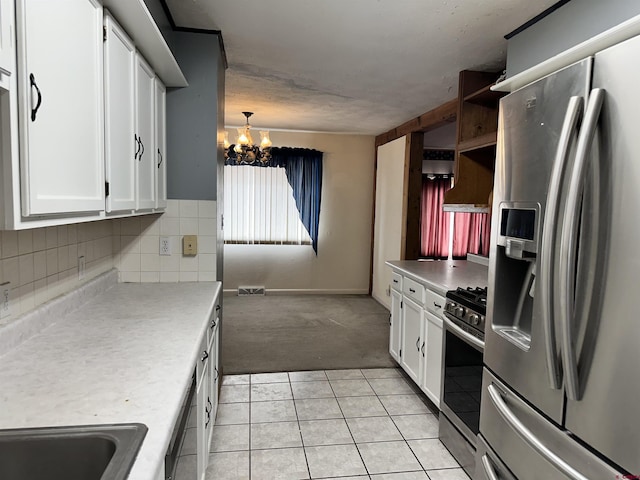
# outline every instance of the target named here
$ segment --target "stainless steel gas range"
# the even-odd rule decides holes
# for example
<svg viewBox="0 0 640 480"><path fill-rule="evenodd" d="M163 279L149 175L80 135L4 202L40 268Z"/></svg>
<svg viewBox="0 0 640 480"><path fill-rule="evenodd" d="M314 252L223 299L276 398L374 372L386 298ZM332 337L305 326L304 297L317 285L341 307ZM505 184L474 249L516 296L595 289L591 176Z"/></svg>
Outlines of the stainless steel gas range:
<svg viewBox="0 0 640 480"><path fill-rule="evenodd" d="M443 383L439 432L439 437L469 475L473 477L475 466L474 458L479 427L482 381L486 304L487 288L458 288L457 290L447 292L444 313Z"/></svg>

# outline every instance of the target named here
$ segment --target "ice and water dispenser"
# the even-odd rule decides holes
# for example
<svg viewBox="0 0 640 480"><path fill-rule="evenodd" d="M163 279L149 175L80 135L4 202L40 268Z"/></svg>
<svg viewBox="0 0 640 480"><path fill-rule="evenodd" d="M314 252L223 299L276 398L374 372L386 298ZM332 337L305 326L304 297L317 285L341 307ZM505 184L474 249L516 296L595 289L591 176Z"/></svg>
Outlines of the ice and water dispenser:
<svg viewBox="0 0 640 480"><path fill-rule="evenodd" d="M497 239L495 281L495 292L500 292L493 307L492 328L496 332L524 350L530 350L531 334L533 320L538 250L538 239L540 212L540 205L536 203L514 202L502 202L499 208L499 228Z"/></svg>

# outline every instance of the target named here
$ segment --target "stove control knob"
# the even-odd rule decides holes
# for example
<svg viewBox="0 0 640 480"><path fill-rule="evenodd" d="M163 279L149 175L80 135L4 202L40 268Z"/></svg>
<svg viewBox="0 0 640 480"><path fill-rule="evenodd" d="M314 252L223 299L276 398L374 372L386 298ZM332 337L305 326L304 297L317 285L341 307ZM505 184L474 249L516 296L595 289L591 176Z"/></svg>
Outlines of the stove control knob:
<svg viewBox="0 0 640 480"><path fill-rule="evenodd" d="M471 314L473 315L470 315L469 319L472 325L479 325L480 321L480 316L476 314Z"/></svg>
<svg viewBox="0 0 640 480"><path fill-rule="evenodd" d="M457 307L455 310L455 315L459 317L464 317L464 316L466 312L464 307Z"/></svg>
<svg viewBox="0 0 640 480"><path fill-rule="evenodd" d="M446 311L453 312L455 311L455 303L451 302L447 302L445 306Z"/></svg>

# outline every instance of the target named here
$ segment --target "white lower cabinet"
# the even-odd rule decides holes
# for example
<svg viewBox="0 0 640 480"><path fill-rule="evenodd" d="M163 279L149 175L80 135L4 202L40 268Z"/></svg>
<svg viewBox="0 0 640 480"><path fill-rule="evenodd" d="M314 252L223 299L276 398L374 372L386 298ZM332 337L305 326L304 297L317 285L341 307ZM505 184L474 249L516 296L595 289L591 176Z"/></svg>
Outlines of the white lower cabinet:
<svg viewBox="0 0 640 480"><path fill-rule="evenodd" d="M441 395L443 339L443 321L440 316L445 299L436 293L418 284L414 280L406 278L398 279L398 274L394 272L394 278L400 280L391 285L391 309L389 351L391 355L434 404L439 407ZM426 304L421 301L424 297ZM401 293L398 288L404 289Z"/></svg>
<svg viewBox="0 0 640 480"><path fill-rule="evenodd" d="M425 312L425 336L426 342L423 357L424 365L421 380L421 388L434 404L439 408L441 393L442 369L443 337L443 320L429 312Z"/></svg>
<svg viewBox="0 0 640 480"><path fill-rule="evenodd" d="M420 384L420 377L422 361L421 347L424 336L424 312L422 306L405 297L402 302L401 353L401 365L407 373L416 383Z"/></svg>
<svg viewBox="0 0 640 480"><path fill-rule="evenodd" d="M392 287L391 292L391 303L390 328L389 351L392 357L400 364L401 332L401 312L402 294L394 289Z"/></svg>
<svg viewBox="0 0 640 480"><path fill-rule="evenodd" d="M202 349L196 366L197 416L196 434L197 438L196 446L197 480L204 480L209 458L209 452L213 434L213 428L217 411L220 376L219 357L220 333L219 326L220 322L219 309L217 305L209 322L208 329L202 343L208 346Z"/></svg>

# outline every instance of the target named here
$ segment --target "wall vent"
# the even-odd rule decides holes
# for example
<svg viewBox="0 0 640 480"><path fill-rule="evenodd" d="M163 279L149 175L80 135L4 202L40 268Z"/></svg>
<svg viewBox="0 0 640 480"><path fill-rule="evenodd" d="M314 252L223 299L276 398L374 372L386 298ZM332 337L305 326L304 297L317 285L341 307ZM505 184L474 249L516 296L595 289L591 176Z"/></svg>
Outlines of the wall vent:
<svg viewBox="0 0 640 480"><path fill-rule="evenodd" d="M265 287L245 286L241 286L243 287L238 287L238 296L260 295L263 296L265 295Z"/></svg>

